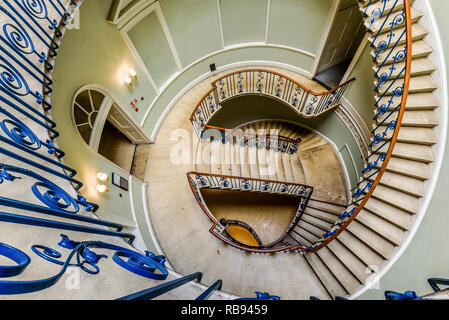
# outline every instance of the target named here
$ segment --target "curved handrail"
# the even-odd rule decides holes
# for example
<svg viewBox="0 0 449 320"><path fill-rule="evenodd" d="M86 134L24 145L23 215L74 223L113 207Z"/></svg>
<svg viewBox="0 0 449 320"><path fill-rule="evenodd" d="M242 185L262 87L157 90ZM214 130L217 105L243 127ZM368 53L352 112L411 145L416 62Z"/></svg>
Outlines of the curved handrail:
<svg viewBox="0 0 449 320"><path fill-rule="evenodd" d="M283 78L295 84L300 87L306 92L316 96L327 95L334 92L343 87L351 82L356 80L355 77L348 80L336 87L332 89L326 91L320 92L316 92L312 90L307 88L303 85L291 78L275 71L270 70L266 69L246 69L244 70L236 71L234 72L221 77L212 82L213 87L215 85L222 80L226 78L240 73L249 72L263 72L270 73Z"/></svg>
<svg viewBox="0 0 449 320"><path fill-rule="evenodd" d="M195 125L194 121L205 125L211 118L221 107L221 103L231 98L241 95L255 94L270 96L277 99L286 104L301 116L308 117L317 116L339 105L342 96L351 82L355 80L355 77L349 80L331 90L323 92L314 92L298 82L277 72L264 69L244 69L222 76L211 83L212 88L204 95L193 111L190 117L190 121Z"/></svg>
<svg viewBox="0 0 449 320"><path fill-rule="evenodd" d="M216 238L235 248L245 251L255 253L272 253L286 251L307 250L306 246L300 244L295 246L290 244L274 248L272 247L280 243L286 238L299 222L307 206L309 200L313 192L313 187L306 185L294 183L252 178L241 177L195 172L188 172L186 175L191 189L199 206L205 214L211 221L213 223L209 231ZM200 188L193 180L192 175L203 177L211 177L227 179L235 179L243 181L259 183L258 187L264 183L272 184L278 186L286 186L285 194L290 195L295 195L301 198L297 213L295 217L286 232L282 235L280 239L274 242L259 248L240 245L221 235L221 233L216 231L221 225L219 221L213 216L205 204L200 193ZM208 181L203 183L203 188L212 181ZM250 190L248 189L242 188L242 190Z"/></svg>
<svg viewBox="0 0 449 320"><path fill-rule="evenodd" d="M249 132L247 133L243 133L241 129L232 129L215 126L200 124L202 123L197 123L202 127L208 129L215 129L219 131L230 132L230 133L235 135L236 136L240 133L245 136L250 136L256 138L260 137L260 135L258 134L253 133ZM263 137L270 138L271 136L275 137L275 139L282 142L293 143L299 143L303 140L300 138L296 139L296 140L285 137L280 135L276 135L266 134L267 135L263 135Z"/></svg>
<svg viewBox="0 0 449 320"><path fill-rule="evenodd" d="M328 237L319 241L313 246L307 249L308 252L317 252L340 235L356 217L364 207L373 194L381 179L387 167L397 141L406 106L410 82L411 74L412 40L411 13L410 0L404 0L404 16L406 28L406 36L405 69L404 82L401 93L402 97L401 103L398 110L394 109L390 112L386 119L397 111L398 115L396 120L389 123L394 123L394 131L390 140L390 144L387 152L383 152L375 162L370 162L365 169L363 173L368 172L374 168L378 161L383 159L383 163L377 174L376 178L372 181L368 182L376 173L370 175L359 184L359 188L355 194L359 196L366 192L360 203L354 208L350 212L346 211L340 218L345 221L334 224L333 228L327 233ZM379 126L373 130L374 137L371 146L373 146L382 140L387 134L375 134ZM379 77L379 82L386 84L391 77L384 78ZM381 146L372 153L367 159L368 159L383 147ZM361 186L362 182L367 182L363 189ZM392 50L397 46L399 39L391 49ZM390 105L388 105L383 114L389 110ZM347 206L355 205L360 199ZM392 24L390 33L396 25ZM394 61L400 61L402 55ZM398 79L398 75L394 81Z"/></svg>

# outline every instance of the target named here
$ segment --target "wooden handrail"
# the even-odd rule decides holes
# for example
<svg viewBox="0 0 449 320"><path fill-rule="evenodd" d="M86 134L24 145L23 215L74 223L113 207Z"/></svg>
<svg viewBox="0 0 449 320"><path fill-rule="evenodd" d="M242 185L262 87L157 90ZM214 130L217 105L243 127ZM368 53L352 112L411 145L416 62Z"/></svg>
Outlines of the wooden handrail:
<svg viewBox="0 0 449 320"><path fill-rule="evenodd" d="M238 131L238 129L232 129L215 126L201 124L201 123L197 121L193 121L197 123L202 127L204 128L215 129L222 131L232 132L234 133ZM295 140L282 136L277 135L279 136L273 135L278 138L276 140L291 143L299 143L303 140L299 138ZM260 136L261 135L250 133L243 133L243 135L247 136L251 136L256 138ZM271 135L266 133L265 137L271 137Z"/></svg>
<svg viewBox="0 0 449 320"><path fill-rule="evenodd" d="M291 78L274 71L263 69L244 69L242 70L236 71L225 75L217 79L211 83L212 88L206 93L195 107L190 117L190 121L193 121L196 112L199 108L203 101L213 92L217 89L217 83L222 80L233 75L248 72L263 72L270 73L277 76L281 77L293 83L307 93L316 96L321 96L330 94L356 80L356 78L352 78L341 84L335 88L324 92L315 92L307 88L298 82Z"/></svg>
<svg viewBox="0 0 449 320"><path fill-rule="evenodd" d="M404 82L401 105L399 110L395 129L384 161L371 187L367 192L365 196L358 206L356 210L343 225L341 225L333 235L329 237L316 247L310 250L305 250L311 252L316 252L338 237L349 225L356 217L364 207L379 184L382 177L387 167L397 141L405 110L408 96L411 74L412 41L411 11L410 0L403 0L406 20L405 19L406 29L406 62Z"/></svg>
<svg viewBox="0 0 449 320"><path fill-rule="evenodd" d="M213 82L212 81L212 86L215 87L218 82L224 79L233 75L248 72L263 72L270 73L283 78L294 83L296 85L303 89L304 91L313 95L318 96L330 94L336 91L347 84L351 82L356 80L356 78L354 77L350 79L336 87L330 90L323 92L314 92L313 90L309 89L302 85L300 83L289 77L277 72L265 69L245 69L243 70L235 71L235 72L225 75L217 79Z"/></svg>
<svg viewBox="0 0 449 320"><path fill-rule="evenodd" d="M186 174L191 190L194 195L197 202L202 210L211 221L213 224L209 230L209 231L213 236L231 246L244 251L256 253L272 253L286 251L306 250L308 248L303 245L296 245L298 246L289 245L278 248L268 249L256 248L252 248L240 245L229 240L214 232L214 230L219 223L219 221L213 216L212 216L199 198L193 186L190 175L210 176L224 178L233 178L245 180L268 182L269 183L283 183L285 182L252 178L230 176L226 175L219 175L192 171ZM284 183L290 185L306 187L312 190L310 194L313 192L313 187L306 185L286 182ZM274 242L270 245L276 244L280 242L285 239L288 235L284 234L280 240ZM303 213L306 207L302 211ZM297 224L300 219L298 219Z"/></svg>

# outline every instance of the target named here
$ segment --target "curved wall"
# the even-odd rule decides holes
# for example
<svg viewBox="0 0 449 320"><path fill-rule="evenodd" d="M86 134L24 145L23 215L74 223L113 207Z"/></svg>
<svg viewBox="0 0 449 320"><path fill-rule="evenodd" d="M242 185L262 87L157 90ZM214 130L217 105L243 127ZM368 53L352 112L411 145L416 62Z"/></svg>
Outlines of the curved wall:
<svg viewBox="0 0 449 320"><path fill-rule="evenodd" d="M127 173L88 148L75 133L70 116L70 111L73 95L81 86L88 84L97 84L106 88L134 121L142 127L147 136L153 138L160 122L171 104L184 89L202 77L209 76L209 64L216 63L217 67L248 61L275 62L281 65L286 65L298 72L308 75L314 61L314 53L317 49L332 1L328 0L319 2L282 0L257 1L259 9L252 14L250 8L255 4L250 1L194 1L189 1L189 6L183 1L164 0L158 2L162 11L157 20L161 24L156 29L164 34L149 31L135 34L136 43L149 35L160 40L165 36L164 29L168 29L181 64L181 69L172 74L165 72L173 69L172 61L165 67L166 56L159 60L148 52L150 63L160 63L161 79L146 76L149 70L126 40L126 36L105 20L113 0L86 0L80 11L80 29L68 30L62 43L53 77L55 81L52 101L54 108L52 115L64 134L57 141L68 153L65 161L79 172L78 178L86 183L81 192L100 205L100 212L132 225L135 219L129 208L133 198L130 194L113 187L110 193L101 195L96 192L95 174L99 171L109 173L116 172L125 177L130 177ZM237 6L249 14L248 20L238 19L240 27L259 19L262 13L264 22L236 38L232 36L237 30L231 14ZM139 78L131 89L122 82L130 66L137 71ZM134 207L136 215L144 214L143 204L135 202ZM138 99L139 112L135 112L129 104L134 97ZM308 32L298 32L296 37L286 34L286 30L308 29ZM135 178L134 187L139 189L145 186ZM260 41L260 34L266 35L268 42ZM285 47L302 44L303 48ZM155 23L154 17L150 17L149 23ZM171 80L163 82L168 75ZM284 14L289 19L280 19ZM155 87L154 83L162 85Z"/></svg>

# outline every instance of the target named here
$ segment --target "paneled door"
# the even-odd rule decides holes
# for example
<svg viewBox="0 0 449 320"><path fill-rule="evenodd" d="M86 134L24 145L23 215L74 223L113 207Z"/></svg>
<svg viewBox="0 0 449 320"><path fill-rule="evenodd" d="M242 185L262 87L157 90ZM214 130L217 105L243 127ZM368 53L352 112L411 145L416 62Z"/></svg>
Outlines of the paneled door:
<svg viewBox="0 0 449 320"><path fill-rule="evenodd" d="M319 73L342 62L352 59L360 44L366 31L363 25L362 14L360 11L356 0L342 0L338 11L336 15L318 65L317 72Z"/></svg>

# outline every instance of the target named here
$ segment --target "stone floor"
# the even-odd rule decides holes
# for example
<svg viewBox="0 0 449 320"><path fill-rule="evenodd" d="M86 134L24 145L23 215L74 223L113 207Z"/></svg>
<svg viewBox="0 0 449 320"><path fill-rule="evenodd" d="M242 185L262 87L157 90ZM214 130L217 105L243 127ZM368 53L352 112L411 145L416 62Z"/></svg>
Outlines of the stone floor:
<svg viewBox="0 0 449 320"><path fill-rule="evenodd" d="M210 84L213 79L209 78L193 88L176 103L165 119L157 135L155 143L151 145L144 179L148 186L148 206L155 233L161 247L176 272L184 275L199 271L203 272L203 284L210 285L218 279L223 279L223 291L241 296L254 296L254 291L266 291L280 296L284 299L308 299L312 295L322 298L328 298L328 294L304 258L296 253L280 253L272 255L249 254L225 245L214 238L209 232L211 222L202 211L193 196L186 178L186 173L194 170L193 158L196 140L189 119L191 113L195 106L210 88ZM282 69L263 67L285 74L316 90L324 89L303 77ZM180 164L177 157L182 154L179 148L183 144L179 137L189 137L185 142L189 146L184 154L186 160ZM229 69L226 73L234 71ZM219 77L225 73L214 76Z"/></svg>

